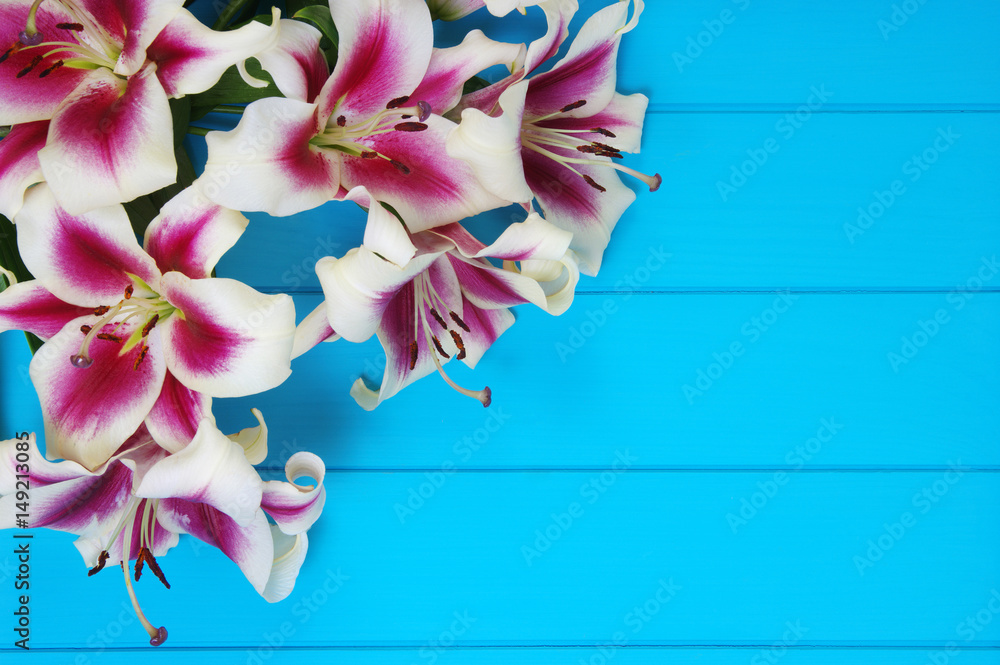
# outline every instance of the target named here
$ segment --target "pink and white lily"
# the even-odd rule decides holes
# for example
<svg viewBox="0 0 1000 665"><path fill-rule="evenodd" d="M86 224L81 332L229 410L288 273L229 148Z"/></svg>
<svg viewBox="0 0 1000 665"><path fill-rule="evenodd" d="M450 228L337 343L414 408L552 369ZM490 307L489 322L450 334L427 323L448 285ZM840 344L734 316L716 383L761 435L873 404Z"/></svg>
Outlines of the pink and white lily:
<svg viewBox="0 0 1000 665"><path fill-rule="evenodd" d="M272 27L255 22L225 34L208 29L184 8L181 0L7 0L0 5L0 73L0 125L18 125L45 121L47 125L24 130L24 141L0 141L0 181L15 180L0 190L0 212L10 217L17 211L26 173L35 167L29 183L47 181L63 208L75 214L130 200L176 182L177 172L169 99L205 91L215 84L230 65L242 66L245 60L278 41L277 13ZM41 143L36 135L44 129L46 139Z"/></svg>
<svg viewBox="0 0 1000 665"><path fill-rule="evenodd" d="M22 260L36 279L16 285L0 294L0 328L31 331L47 342L32 359L29 372L41 399L49 455L71 459L93 469L104 463L143 421L167 449L179 450L210 411L211 397L234 397L261 392L281 384L289 375L294 329L294 305L287 295L264 295L235 280L210 278L217 259L241 236L247 222L241 214L212 205L192 186L167 203L145 233L145 250L138 245L123 207L113 206L74 216L58 206L46 184L31 189L18 221L18 241Z"/></svg>
<svg viewBox="0 0 1000 665"><path fill-rule="evenodd" d="M218 549L235 562L256 590L269 602L277 602L290 594L308 545L306 532L320 515L325 498L324 465L317 456L303 451L293 456L285 467L289 482L263 482L246 457L242 445L226 437L206 419L186 447L170 455L142 426L109 461L92 471L72 461L49 462L41 456L34 438L0 442L0 529L14 527L18 519L26 520L30 528L48 528L79 535L75 543L92 575L110 564L120 566L136 613L156 647L167 639L166 629L152 625L140 609L130 575L131 561L135 561L134 576L137 583L146 566L167 588L171 588L157 559L178 543L179 534L187 533ZM30 513L22 518L17 489L30 486ZM311 477L316 484L296 485L295 479Z"/></svg>
<svg viewBox="0 0 1000 665"><path fill-rule="evenodd" d="M456 124L440 116L458 101L465 80L495 63L515 64L523 47L493 42L477 31L455 49L433 51L433 30L429 12L423 0L337 0L330 3L331 14L339 32L338 63L317 94L304 82L313 81L323 61L311 40L299 39L276 50L284 56L273 59L284 73L290 68L289 53L298 53L303 75L296 77L297 97L259 100L247 108L239 125L232 132L211 132L207 137L209 155L205 173L212 199L225 206L286 216L341 198L355 186L365 186L377 199L394 207L414 231L448 223L506 204L485 191L466 164L447 155L444 141Z"/></svg>
<svg viewBox="0 0 1000 665"><path fill-rule="evenodd" d="M363 408L371 410L412 382L437 370L450 387L489 406L491 396L489 388L474 392L456 385L442 368L452 357L474 368L487 349L514 322L510 307L529 302L552 314L560 314L570 306L579 274L572 253L567 251L572 236L531 213L526 221L513 224L492 244L486 247L456 222L412 235L363 188L356 188L346 197L370 209L363 245L339 259L329 257L319 260L316 270L324 292L326 311L331 329L350 342L363 342L376 333L388 358L380 389L372 390L359 378L350 393ZM505 267L496 267L488 258L503 260Z"/></svg>
<svg viewBox="0 0 1000 665"><path fill-rule="evenodd" d="M463 100L462 122L448 140L448 153L470 164L485 187L498 196L517 202L537 200L548 221L575 234L571 247L581 256L584 273L596 274L615 225L636 195L622 183L615 170L641 179L653 192L661 185L661 176L643 174L619 163L625 152L638 153L647 98L640 94L625 96L615 92L617 52L622 35L634 28L643 9L643 0L636 0L632 19L628 17L630 1L610 5L595 13L584 25L565 56L550 70L522 81L515 77ZM542 54L555 53L567 22L565 12L549 12L550 30L544 38L530 47L524 76L543 61Z"/></svg>

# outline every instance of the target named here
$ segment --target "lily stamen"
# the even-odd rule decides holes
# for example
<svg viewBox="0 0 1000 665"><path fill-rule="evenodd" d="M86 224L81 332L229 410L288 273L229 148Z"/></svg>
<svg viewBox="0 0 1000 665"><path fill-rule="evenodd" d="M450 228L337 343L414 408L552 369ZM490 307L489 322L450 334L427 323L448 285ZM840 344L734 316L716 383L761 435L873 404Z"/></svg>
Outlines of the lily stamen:
<svg viewBox="0 0 1000 665"><path fill-rule="evenodd" d="M145 629L150 636L150 646L161 646L166 640L168 635L166 629L162 626L158 628L154 627L145 616L139 604L129 575L128 568L123 561L121 564L124 576L127 590L134 609L137 616Z"/></svg>

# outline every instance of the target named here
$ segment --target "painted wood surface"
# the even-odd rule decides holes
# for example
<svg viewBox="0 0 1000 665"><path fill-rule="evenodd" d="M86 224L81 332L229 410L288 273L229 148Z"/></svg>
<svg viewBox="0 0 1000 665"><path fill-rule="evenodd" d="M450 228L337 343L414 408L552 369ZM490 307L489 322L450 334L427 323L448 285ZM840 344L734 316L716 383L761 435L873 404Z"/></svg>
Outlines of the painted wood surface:
<svg viewBox="0 0 1000 665"><path fill-rule="evenodd" d="M261 407L271 429L270 475L300 448L320 453L329 467L327 514L310 534L310 556L291 598L278 605L265 604L221 554L186 540L164 560L173 590L140 584L144 608L172 631L169 644L157 652L144 647L119 577L109 571L89 579L69 536L38 533L33 542L33 661L40 663L206 662L283 663L308 659L363 665L406 663L707 663L993 663L1000 657L1000 413L1000 275L1000 190L994 161L1000 147L1000 56L996 44L1000 5L984 2L762 3L757 1L651 2L640 26L622 45L619 89L651 96L643 149L629 164L665 176L661 192L642 192L617 229L600 277L582 280L574 308L558 319L527 308L474 372L454 371L462 383L492 386L495 406L485 411L429 376L369 415L346 394L359 374L378 380L383 362L378 344L327 344L295 362L291 380L265 397L215 401L219 422L227 432L249 426L249 408ZM364 217L350 205L331 204L295 220L259 217L218 271L265 290L293 292L301 318L321 301L311 268L317 257L344 252L359 241ZM0 334L0 436L41 427L37 401L25 376L29 355L22 336ZM481 23L494 38L529 39L543 25L533 9L514 33L492 18L474 16L440 31L443 44ZM15 563L9 533L0 534L0 612L13 611ZM477 231L493 234L506 212L475 220ZM6 639L0 646L3 663L22 660ZM582 17L608 3L582 1Z"/></svg>

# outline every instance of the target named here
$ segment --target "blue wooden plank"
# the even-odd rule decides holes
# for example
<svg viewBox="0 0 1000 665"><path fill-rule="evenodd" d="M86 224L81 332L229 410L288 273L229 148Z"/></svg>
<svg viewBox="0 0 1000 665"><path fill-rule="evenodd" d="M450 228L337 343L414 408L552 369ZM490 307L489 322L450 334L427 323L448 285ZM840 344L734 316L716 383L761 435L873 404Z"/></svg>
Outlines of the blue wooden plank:
<svg viewBox="0 0 1000 665"><path fill-rule="evenodd" d="M1000 462L997 444L1000 415L994 407L1000 388L996 374L1000 317L997 294L936 293L883 295L794 294L738 295L583 295L562 318L523 308L514 327L491 349L475 372L449 363L449 373L462 384L491 387L495 401L489 411L450 390L438 376L428 376L370 413L360 411L346 392L360 373L379 381L385 357L375 340L359 346L343 342L323 345L293 364L293 377L266 396L215 402L220 421L232 432L246 425L250 407L261 407L272 429L272 464L279 464L299 448L316 448L337 468L602 468L610 464L619 441L629 441L641 467L759 466L808 469L853 466L939 466L951 459L995 468ZM319 297L298 297L300 313L310 312Z"/></svg>
<svg viewBox="0 0 1000 665"><path fill-rule="evenodd" d="M1000 536L992 526L1000 517L1000 483L996 474L957 470L949 472L816 473L778 487L734 533L730 516L740 510L739 497L775 482L773 474L700 472L490 472L457 474L402 523L396 503L426 480L419 472L340 472L329 475L326 518L310 532L311 553L293 595L283 604L265 604L220 553L185 541L160 562L173 588L167 592L153 580L139 583L138 594L152 622L167 625L174 648L210 644L243 650L263 643L278 630L288 646L422 647L443 640L466 646L590 646L610 643L619 632L633 645L768 645L781 640L789 622L800 627L798 642L829 646L906 646L937 649L951 641L967 646L1000 646L1000 621L988 621L1000 608L1000 561L996 560ZM121 612L127 604L120 574L111 569L89 579L68 538L46 534L35 540L32 561L32 607L38 620L33 646L58 649L104 639L109 650L142 646L142 631Z"/></svg>
<svg viewBox="0 0 1000 665"><path fill-rule="evenodd" d="M715 295L581 295L569 313L560 318L522 308L518 323L491 349L475 372L449 363L449 373L462 384L492 387L495 402L488 410L450 390L438 376L429 376L367 414L347 394L357 375L380 381L384 358L378 342L325 344L293 363L293 375L284 385L264 395L215 401L215 411L225 432L253 425L250 408L261 407L272 431L269 464L278 468L298 449L316 450L336 468L604 468L612 462L619 441L629 441L641 468L760 467L808 470L859 466L936 467L958 459L969 465L997 468L1000 413L994 408L1000 387L994 368L1000 363L998 293L950 293L878 295L801 294ZM26 381L28 351L20 334L0 334L4 360L0 421L3 431L42 430L37 398ZM314 308L319 297L297 297L301 317Z"/></svg>
<svg viewBox="0 0 1000 665"><path fill-rule="evenodd" d="M663 174L664 184L656 194L643 191L617 227L600 276L580 282L583 291L635 288L655 290L818 288L895 288L954 287L982 257L992 257L1000 247L1000 193L991 164L1000 147L1000 123L990 114L810 114L797 121L793 114L649 114L643 153L628 162L638 169ZM325 255L341 256L362 241L365 215L351 203L332 203L289 220L251 214L252 223L240 243L220 261L219 273L280 291L318 289L314 261ZM510 209L480 216L473 227L490 240L509 219ZM205 145L193 144L201 156Z"/></svg>

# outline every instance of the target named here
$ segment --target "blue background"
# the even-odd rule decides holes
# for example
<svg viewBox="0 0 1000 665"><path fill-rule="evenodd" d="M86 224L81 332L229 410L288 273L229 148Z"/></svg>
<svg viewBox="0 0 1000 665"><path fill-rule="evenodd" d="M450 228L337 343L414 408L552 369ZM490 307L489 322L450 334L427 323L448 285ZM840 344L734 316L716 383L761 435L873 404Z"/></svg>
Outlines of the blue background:
<svg viewBox="0 0 1000 665"><path fill-rule="evenodd" d="M271 429L269 478L298 450L317 451L328 464L326 512L310 533L310 554L290 598L273 606L262 600L225 556L186 537L161 563L174 588L138 585L146 614L171 630L167 646L151 650L114 572L90 578L67 534L37 533L32 546L32 658L51 663L198 662L250 663L452 664L846 663L1000 663L1000 409L1000 276L992 266L1000 249L1000 123L1000 5L994 2L846 0L830 4L749 0L650 1L638 28L623 39L618 89L651 97L641 154L628 164L665 178L659 193L644 192L618 225L600 277L582 279L575 306L561 318L526 309L474 372L448 366L459 383L492 386L495 405L486 411L431 376L367 414L347 393L357 375L381 376L379 345L328 344L294 362L292 379L266 396L215 402L221 428L231 432L252 424L249 408L260 407ZM321 301L312 266L320 255L342 254L361 240L364 218L352 205L332 204L292 220L258 216L218 270L268 292L292 292L301 318ZM19 333L0 334L0 437L41 428L37 399L27 379L28 349ZM539 11L524 18L479 16L441 27L441 44L455 43L470 27L483 26L492 37L527 41L545 28ZM0 534L0 617L15 610L13 534ZM13 632L0 620L0 661L14 663ZM573 32L604 1L584 1ZM476 220L475 229L490 234L502 216ZM192 136L188 146L204 159L204 140Z"/></svg>

